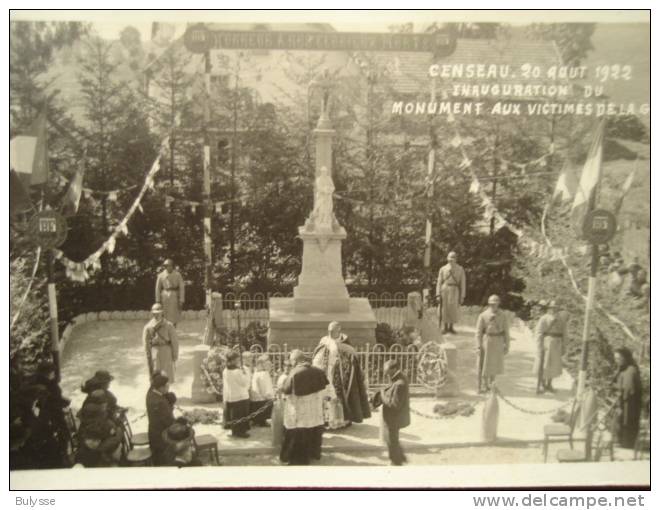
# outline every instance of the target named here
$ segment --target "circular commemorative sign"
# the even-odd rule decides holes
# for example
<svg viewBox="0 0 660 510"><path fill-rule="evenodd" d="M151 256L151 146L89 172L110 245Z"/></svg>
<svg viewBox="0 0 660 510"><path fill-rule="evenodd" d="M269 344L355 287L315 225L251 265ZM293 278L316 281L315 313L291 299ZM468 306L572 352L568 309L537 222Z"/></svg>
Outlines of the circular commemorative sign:
<svg viewBox="0 0 660 510"><path fill-rule="evenodd" d="M616 222L616 218L612 212L602 209L596 209L586 214L583 226L583 232L584 238L594 244L604 244L610 241L614 235L617 227Z"/></svg>
<svg viewBox="0 0 660 510"><path fill-rule="evenodd" d="M45 210L37 213L30 220L28 226L28 235L32 242L44 249L55 248L63 244L67 236L67 222L63 215L56 211L50 210Z"/></svg>
<svg viewBox="0 0 660 510"><path fill-rule="evenodd" d="M184 34L184 44L187 49L193 53L204 53L212 48L212 37L210 32L203 23L189 27Z"/></svg>

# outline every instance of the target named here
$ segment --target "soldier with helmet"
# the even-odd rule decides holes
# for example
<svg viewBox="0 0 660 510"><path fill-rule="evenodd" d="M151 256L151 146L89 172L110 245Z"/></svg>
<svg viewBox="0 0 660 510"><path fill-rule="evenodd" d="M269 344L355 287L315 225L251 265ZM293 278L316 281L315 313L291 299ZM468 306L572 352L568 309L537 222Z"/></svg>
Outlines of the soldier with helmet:
<svg viewBox="0 0 660 510"><path fill-rule="evenodd" d="M489 390L496 376L504 372L504 356L509 352L510 340L508 319L505 314L500 308L500 298L496 295L491 295L488 300L488 308L479 315L476 326L476 340L479 357L478 376L478 390L481 394L483 389Z"/></svg>
<svg viewBox="0 0 660 510"><path fill-rule="evenodd" d="M444 324L443 333L451 333L455 335L454 324L458 322L459 316L459 307L463 304L466 293L466 280L464 268L456 262L457 258L456 252L452 251L447 255L447 264L441 267L439 271L436 287L436 295L438 299L438 307L439 325Z"/></svg>
<svg viewBox="0 0 660 510"><path fill-rule="evenodd" d="M548 302L546 312L539 320L536 326L534 335L537 345L537 354L535 368L535 373L538 374L536 392L541 393L545 391L553 392L552 379L561 375L562 371L562 359L567 339L567 330L568 326L566 318L560 311L556 302L553 300Z"/></svg>
<svg viewBox="0 0 660 510"><path fill-rule="evenodd" d="M163 308L161 304L157 303L152 306L152 318L145 326L143 330L143 343L147 356L150 376L156 372L165 374L168 378L170 382L174 382L175 374L175 364L178 358L179 350L179 344L176 329L173 324L164 317Z"/></svg>
<svg viewBox="0 0 660 510"><path fill-rule="evenodd" d="M180 320L181 311L185 298L185 283L180 273L176 268L172 259L166 259L163 264L164 270L157 275L155 294L155 302L162 305L165 319L172 323L175 327Z"/></svg>

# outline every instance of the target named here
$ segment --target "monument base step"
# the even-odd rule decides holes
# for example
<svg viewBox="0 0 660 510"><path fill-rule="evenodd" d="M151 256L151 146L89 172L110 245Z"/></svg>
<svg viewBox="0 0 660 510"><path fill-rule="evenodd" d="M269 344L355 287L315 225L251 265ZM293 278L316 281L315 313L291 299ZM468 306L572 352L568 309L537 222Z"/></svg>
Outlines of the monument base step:
<svg viewBox="0 0 660 510"><path fill-rule="evenodd" d="M287 345L288 349L299 348L309 351L316 347L320 339L327 334L328 324L333 321L337 321L341 324L342 332L346 335L353 346L357 346L367 343L375 343L375 335L376 319L368 300L364 298L350 298L348 312L310 312L300 313L295 310L294 298L270 298L269 303L269 321L268 344Z"/></svg>

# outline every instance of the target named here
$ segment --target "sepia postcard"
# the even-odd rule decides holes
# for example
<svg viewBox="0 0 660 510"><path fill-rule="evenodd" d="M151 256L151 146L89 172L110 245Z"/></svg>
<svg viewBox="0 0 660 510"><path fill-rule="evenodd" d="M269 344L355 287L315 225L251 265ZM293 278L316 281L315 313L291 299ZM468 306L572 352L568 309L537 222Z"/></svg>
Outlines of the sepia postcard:
<svg viewBox="0 0 660 510"><path fill-rule="evenodd" d="M9 21L9 466L10 489L345 488L650 488L651 332L650 11L379 11L14 11Z"/></svg>

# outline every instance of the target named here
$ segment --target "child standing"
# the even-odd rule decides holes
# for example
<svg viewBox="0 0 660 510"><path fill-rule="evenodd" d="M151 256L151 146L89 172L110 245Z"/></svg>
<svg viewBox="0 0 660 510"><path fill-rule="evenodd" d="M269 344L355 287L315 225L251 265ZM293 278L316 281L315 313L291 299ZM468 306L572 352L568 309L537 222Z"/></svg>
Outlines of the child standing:
<svg viewBox="0 0 660 510"><path fill-rule="evenodd" d="M266 353L257 358L256 363L256 367L252 377L250 392L250 412L252 413L262 408L264 409L252 420L256 426L265 427L269 426L267 420L271 417L272 407L272 401L274 397L274 392L271 375L271 365L269 357Z"/></svg>
<svg viewBox="0 0 660 510"><path fill-rule="evenodd" d="M249 414L250 404L249 394L250 378L248 371L244 368L240 366L240 354L233 351L226 356L226 367L223 371L223 399L225 403L225 409L226 415L224 418L225 423L229 423L245 417ZM245 420L239 424L231 425L232 437L246 438L249 437L248 431L250 427L249 420Z"/></svg>

